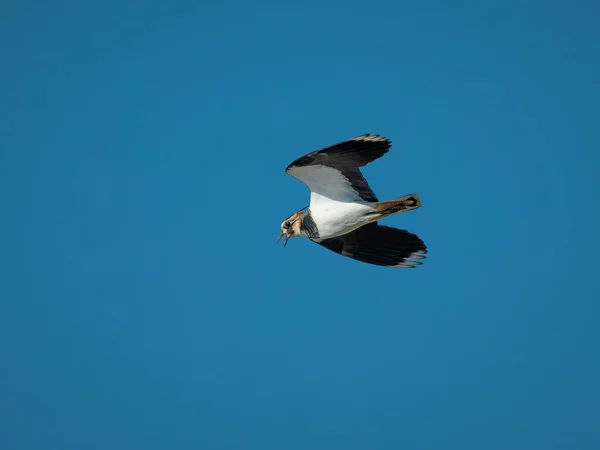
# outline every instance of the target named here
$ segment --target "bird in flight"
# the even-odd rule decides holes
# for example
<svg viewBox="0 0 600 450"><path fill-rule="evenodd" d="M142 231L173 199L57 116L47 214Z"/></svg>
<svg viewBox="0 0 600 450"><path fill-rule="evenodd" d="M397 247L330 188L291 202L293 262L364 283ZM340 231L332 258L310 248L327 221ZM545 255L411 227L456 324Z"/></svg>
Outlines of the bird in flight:
<svg viewBox="0 0 600 450"><path fill-rule="evenodd" d="M303 182L310 190L310 205L289 216L281 225L281 233L277 241L285 236L284 248L290 238L304 237L334 252L362 262L386 267L413 268L421 264L427 252L427 247L418 236L405 230L379 225L378 221L391 215L416 209L422 206L418 194L412 194L386 201L379 201L359 169L386 154L391 146L391 141L379 135L364 134L310 153L292 162L286 169L286 173Z"/></svg>

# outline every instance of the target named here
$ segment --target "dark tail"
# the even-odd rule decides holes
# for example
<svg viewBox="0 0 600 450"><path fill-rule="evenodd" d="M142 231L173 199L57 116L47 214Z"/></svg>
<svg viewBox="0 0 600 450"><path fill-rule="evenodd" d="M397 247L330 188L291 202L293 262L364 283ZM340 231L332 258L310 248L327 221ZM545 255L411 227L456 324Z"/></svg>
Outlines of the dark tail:
<svg viewBox="0 0 600 450"><path fill-rule="evenodd" d="M379 213L377 220L381 219L390 215L411 210L416 209L422 206L418 194L412 194L387 201L379 202L375 203L374 207Z"/></svg>

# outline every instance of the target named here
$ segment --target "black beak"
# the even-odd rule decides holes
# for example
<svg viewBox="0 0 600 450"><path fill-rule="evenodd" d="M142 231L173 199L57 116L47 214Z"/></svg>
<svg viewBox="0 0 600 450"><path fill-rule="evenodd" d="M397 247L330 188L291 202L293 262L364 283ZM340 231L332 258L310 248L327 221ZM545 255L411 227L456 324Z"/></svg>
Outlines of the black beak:
<svg viewBox="0 0 600 450"><path fill-rule="evenodd" d="M281 238L285 236L284 248L285 248L289 239L288 235L286 233L282 232L278 238L276 242L278 243L279 242Z"/></svg>

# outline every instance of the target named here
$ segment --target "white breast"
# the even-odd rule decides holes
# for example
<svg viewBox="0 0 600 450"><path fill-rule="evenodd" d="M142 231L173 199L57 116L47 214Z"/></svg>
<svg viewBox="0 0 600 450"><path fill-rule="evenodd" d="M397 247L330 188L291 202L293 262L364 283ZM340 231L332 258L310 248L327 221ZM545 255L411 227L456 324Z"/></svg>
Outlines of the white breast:
<svg viewBox="0 0 600 450"><path fill-rule="evenodd" d="M376 210L367 202L342 202L329 199L313 192L311 195L311 202L310 209L312 217L315 222L318 229L320 239L325 239L345 234L369 222L374 217L368 215Z"/></svg>

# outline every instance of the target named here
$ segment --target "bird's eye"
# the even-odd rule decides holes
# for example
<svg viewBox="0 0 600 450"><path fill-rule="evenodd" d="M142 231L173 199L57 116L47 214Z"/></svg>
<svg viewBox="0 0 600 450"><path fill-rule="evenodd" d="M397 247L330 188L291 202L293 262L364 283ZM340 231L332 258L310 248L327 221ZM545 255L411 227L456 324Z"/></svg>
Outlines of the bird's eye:
<svg viewBox="0 0 600 450"><path fill-rule="evenodd" d="M284 222L284 228L286 228L286 229L290 227L290 223L291 222L288 221Z"/></svg>

